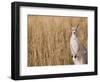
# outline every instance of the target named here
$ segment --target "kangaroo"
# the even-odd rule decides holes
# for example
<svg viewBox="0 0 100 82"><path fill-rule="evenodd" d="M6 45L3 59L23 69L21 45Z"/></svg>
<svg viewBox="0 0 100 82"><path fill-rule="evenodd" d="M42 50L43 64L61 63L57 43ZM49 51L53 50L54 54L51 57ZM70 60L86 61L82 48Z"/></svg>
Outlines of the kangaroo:
<svg viewBox="0 0 100 82"><path fill-rule="evenodd" d="M79 26L80 25L75 25L77 26L72 27L74 26L71 27L72 29L70 40L70 46L72 57L74 64L87 64L87 50L80 41L77 34L77 30Z"/></svg>

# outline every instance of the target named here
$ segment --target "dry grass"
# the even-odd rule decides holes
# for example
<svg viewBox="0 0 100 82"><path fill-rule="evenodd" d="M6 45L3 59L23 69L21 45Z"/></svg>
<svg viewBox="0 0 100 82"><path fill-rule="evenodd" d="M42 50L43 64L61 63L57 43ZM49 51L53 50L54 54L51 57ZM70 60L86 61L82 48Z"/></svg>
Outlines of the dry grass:
<svg viewBox="0 0 100 82"><path fill-rule="evenodd" d="M51 16L28 16L28 66L43 66L56 65L60 65L73 64L71 56L69 41L70 41L71 29L71 24L76 25L76 24L80 24L80 28L78 30L79 38L86 48L87 46L87 18L85 17L65 17L61 16L63 17Z"/></svg>

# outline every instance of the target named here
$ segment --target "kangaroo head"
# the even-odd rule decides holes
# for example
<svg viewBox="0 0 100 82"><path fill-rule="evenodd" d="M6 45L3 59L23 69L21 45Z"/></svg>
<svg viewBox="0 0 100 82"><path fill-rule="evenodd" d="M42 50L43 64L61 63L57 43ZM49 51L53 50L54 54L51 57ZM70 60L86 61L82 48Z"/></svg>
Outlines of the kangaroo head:
<svg viewBox="0 0 100 82"><path fill-rule="evenodd" d="M72 34L77 35L77 30L79 26L79 24L75 26L72 26L71 24L71 30Z"/></svg>

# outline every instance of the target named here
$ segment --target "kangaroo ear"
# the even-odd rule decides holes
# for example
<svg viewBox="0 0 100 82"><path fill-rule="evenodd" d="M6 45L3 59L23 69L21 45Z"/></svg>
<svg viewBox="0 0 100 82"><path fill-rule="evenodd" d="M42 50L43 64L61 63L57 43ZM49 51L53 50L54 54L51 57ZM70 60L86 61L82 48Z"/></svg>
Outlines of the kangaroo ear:
<svg viewBox="0 0 100 82"><path fill-rule="evenodd" d="M76 31L79 27L79 24L77 25L76 26Z"/></svg>

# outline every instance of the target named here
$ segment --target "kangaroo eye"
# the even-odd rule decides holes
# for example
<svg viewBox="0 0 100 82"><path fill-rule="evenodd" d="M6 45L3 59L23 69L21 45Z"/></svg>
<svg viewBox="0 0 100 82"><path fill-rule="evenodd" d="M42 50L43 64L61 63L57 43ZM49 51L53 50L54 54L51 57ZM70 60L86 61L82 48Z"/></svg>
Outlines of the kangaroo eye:
<svg viewBox="0 0 100 82"><path fill-rule="evenodd" d="M78 57L76 56L75 54L74 58Z"/></svg>

